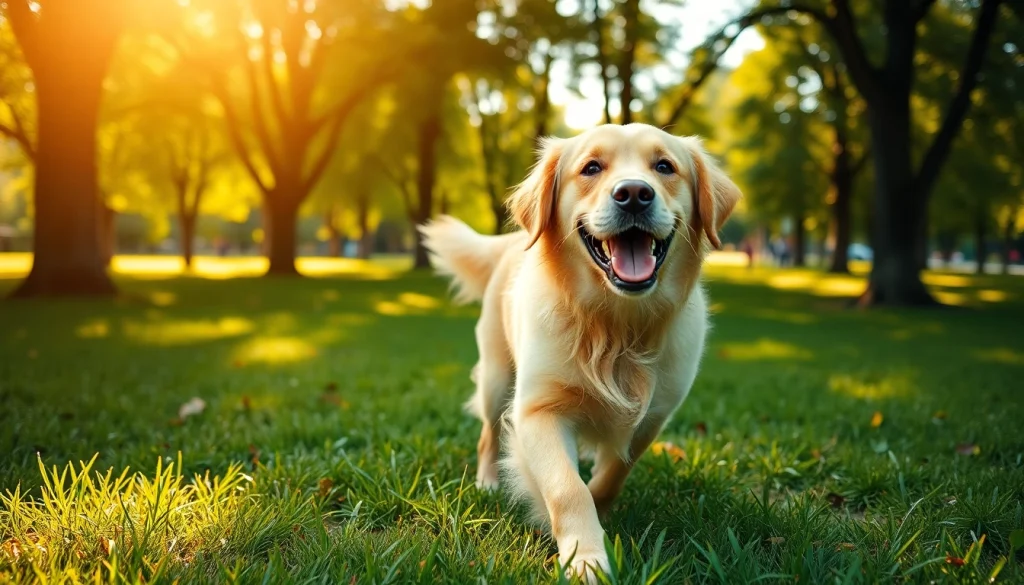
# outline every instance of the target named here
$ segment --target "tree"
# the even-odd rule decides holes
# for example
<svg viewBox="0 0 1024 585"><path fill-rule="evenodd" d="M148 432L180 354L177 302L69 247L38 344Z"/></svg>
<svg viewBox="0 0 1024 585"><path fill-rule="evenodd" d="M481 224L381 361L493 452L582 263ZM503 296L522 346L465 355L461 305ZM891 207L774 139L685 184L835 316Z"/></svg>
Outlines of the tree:
<svg viewBox="0 0 1024 585"><path fill-rule="evenodd" d="M412 45L398 43L393 16L372 0L352 2L275 2L271 0L241 0L237 3L211 2L207 9L217 12L219 30L233 41L226 48L194 42L203 39L202 31L195 31L190 38L173 40L189 65L202 68L209 74L212 91L222 105L231 144L262 194L267 255L270 261L268 274L295 275L296 222L300 206L319 183L335 153L345 125L356 106L398 75L400 68L391 65L413 51Z"/></svg>
<svg viewBox="0 0 1024 585"><path fill-rule="evenodd" d="M819 3L788 2L784 5L762 6L745 17L747 22L782 14L795 15L815 21L825 28L838 46L852 81L867 104L867 115L871 131L875 181L874 214L874 260L867 290L859 301L863 305L927 305L936 303L920 279L919 244L930 197L943 164L967 114L1000 12L1001 0L983 0L976 13L971 41L959 77L959 86L946 106L942 122L917 169L912 158L912 114L910 105L915 76L915 61L922 23L935 4L935 0L885 0L880 24L886 32L881 55L881 65L876 64L860 29L868 27L856 17L849 0L830 0L827 9ZM795 20L785 15L785 23L792 24Z"/></svg>
<svg viewBox="0 0 1024 585"><path fill-rule="evenodd" d="M741 183L748 185L748 209L762 220L777 222L788 220L792 225L794 264L802 267L807 244L807 226L818 224L823 215L828 176L821 168L821 161L826 158L828 150L821 137L829 127L817 110L809 90L814 73L798 63L805 57L790 45L771 38L765 48L750 55L732 75L732 83L738 93L730 113L735 139L728 149L730 166Z"/></svg>
<svg viewBox="0 0 1024 585"><path fill-rule="evenodd" d="M26 64L9 23L0 18L0 138L8 138L17 144L25 158L31 162L35 157L35 141L33 123L35 117L33 93L34 89L31 71Z"/></svg>
<svg viewBox="0 0 1024 585"><path fill-rule="evenodd" d="M37 107L34 202L35 218L33 266L28 277L15 292L15 296L86 294L112 295L116 290L105 269L104 255L98 234L100 216L98 203L96 134L103 82L127 16L124 2L109 0L78 2L7 0L3 13L11 25L25 60L33 75Z"/></svg>

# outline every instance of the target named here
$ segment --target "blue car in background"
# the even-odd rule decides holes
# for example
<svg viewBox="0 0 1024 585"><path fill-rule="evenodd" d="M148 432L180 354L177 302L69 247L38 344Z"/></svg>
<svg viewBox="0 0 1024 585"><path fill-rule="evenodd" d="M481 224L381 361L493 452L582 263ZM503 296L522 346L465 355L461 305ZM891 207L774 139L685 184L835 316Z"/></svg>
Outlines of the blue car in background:
<svg viewBox="0 0 1024 585"><path fill-rule="evenodd" d="M873 252L871 248L863 244L855 243L848 246L848 257L850 260L869 261L873 260Z"/></svg>

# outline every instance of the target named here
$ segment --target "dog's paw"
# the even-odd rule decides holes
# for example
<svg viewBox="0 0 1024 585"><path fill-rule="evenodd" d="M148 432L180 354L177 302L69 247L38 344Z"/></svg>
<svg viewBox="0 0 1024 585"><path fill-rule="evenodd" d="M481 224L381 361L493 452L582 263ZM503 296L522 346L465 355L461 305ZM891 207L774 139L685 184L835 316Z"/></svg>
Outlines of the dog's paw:
<svg viewBox="0 0 1024 585"><path fill-rule="evenodd" d="M595 585L599 583L598 576L598 572L607 573L609 569L609 561L606 553L603 549L599 551L578 553L561 561L564 567L566 561L570 562L566 570L568 576L575 574L585 583L589 585Z"/></svg>
<svg viewBox="0 0 1024 585"><path fill-rule="evenodd" d="M488 466L482 466L477 470L476 487L484 491L494 491L498 489L499 485L499 481L497 469L493 464Z"/></svg>

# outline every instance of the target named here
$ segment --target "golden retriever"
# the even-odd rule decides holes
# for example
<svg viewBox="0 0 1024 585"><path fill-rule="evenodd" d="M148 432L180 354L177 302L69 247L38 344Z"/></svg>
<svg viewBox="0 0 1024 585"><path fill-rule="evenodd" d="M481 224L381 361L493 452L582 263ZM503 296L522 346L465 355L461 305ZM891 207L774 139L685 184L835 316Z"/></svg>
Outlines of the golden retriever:
<svg viewBox="0 0 1024 585"><path fill-rule="evenodd" d="M563 563L593 581L595 569L608 570L600 518L622 489L630 470L685 398L696 378L708 326L707 300L698 280L702 263L710 247L721 247L717 233L742 195L706 152L699 138L674 136L646 124L602 125L569 139L545 139L536 165L509 197L508 210L523 230L500 236L483 236L447 215L420 227L436 270L453 278L459 302L483 301L476 332L479 360L471 375L477 389L467 407L484 422L478 445L477 485L488 489L497 487L500 468L513 493L529 500L538 519L548 524ZM594 467L591 482L583 483L578 471L580 443L594 450ZM500 457L499 434L506 445L506 457Z"/></svg>

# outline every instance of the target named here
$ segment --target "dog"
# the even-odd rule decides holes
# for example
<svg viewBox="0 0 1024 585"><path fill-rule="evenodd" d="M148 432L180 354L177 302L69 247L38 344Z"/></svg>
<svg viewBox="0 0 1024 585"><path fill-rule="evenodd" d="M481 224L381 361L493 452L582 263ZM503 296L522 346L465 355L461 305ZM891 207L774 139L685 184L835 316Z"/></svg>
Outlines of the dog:
<svg viewBox="0 0 1024 585"><path fill-rule="evenodd" d="M545 138L540 145L538 161L507 199L510 215L522 229L509 234L486 237L448 215L418 226L436 272L451 278L456 301L483 303L475 331L479 357L471 376L477 390L466 407L483 422L478 445L477 486L487 489L497 488L500 475L513 495L529 501L536 518L546 525L556 543L561 564L588 580L609 569L601 520L622 489L630 471L689 393L697 374L709 325L708 302L699 280L702 265L710 248L721 248L718 232L743 194L714 161L698 137L678 137L644 124L604 124L570 138ZM578 471L580 444L594 450L593 478L585 484Z"/></svg>

